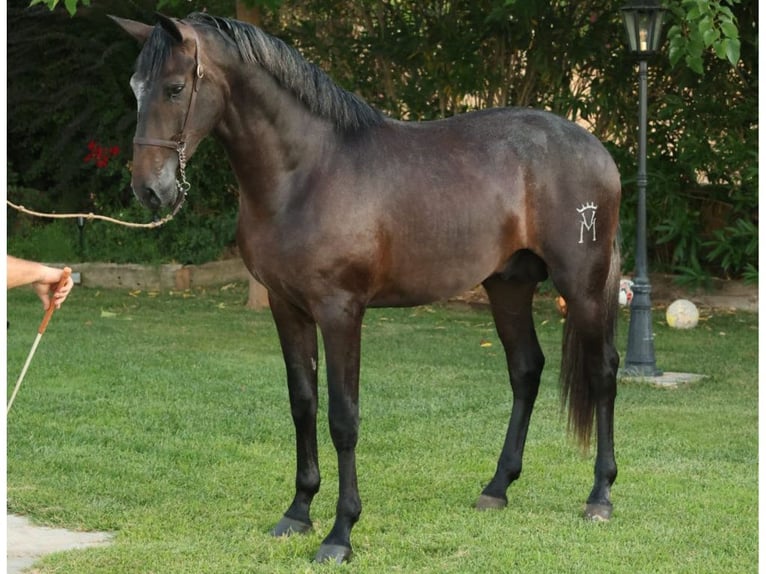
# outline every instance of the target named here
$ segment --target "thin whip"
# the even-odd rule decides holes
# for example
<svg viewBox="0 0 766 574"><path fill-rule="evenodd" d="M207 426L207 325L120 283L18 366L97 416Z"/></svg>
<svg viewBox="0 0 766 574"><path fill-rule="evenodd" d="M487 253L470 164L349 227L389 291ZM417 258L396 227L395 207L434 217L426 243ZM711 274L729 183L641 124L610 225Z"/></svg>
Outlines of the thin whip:
<svg viewBox="0 0 766 574"><path fill-rule="evenodd" d="M148 223L136 223L124 221L103 215L99 215L92 213L64 213L60 214L36 212L28 209L23 206L14 204L10 200L6 200L7 204L11 207L23 213L34 216L39 217L55 219L80 218L88 220L100 220L125 226L135 228L156 228L170 221L176 213L177 209L170 214L158 220Z"/></svg>
<svg viewBox="0 0 766 574"><path fill-rule="evenodd" d="M6 416L8 415L19 390L22 382L31 363L33 357L56 307L52 298L42 320L38 332L15 386L7 406ZM64 267L61 277L54 291L57 292L65 285L71 274L71 269L68 267Z"/></svg>

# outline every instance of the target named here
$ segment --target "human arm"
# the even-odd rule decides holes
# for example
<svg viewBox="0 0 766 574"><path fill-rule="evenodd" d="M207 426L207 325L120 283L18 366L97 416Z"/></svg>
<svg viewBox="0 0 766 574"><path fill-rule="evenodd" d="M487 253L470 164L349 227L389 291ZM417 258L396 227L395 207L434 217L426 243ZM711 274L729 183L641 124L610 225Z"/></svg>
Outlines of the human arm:
<svg viewBox="0 0 766 574"><path fill-rule="evenodd" d="M44 308L47 309L51 302L51 293L57 286L64 274L64 270L32 261L21 259L7 255L7 289L24 285L31 284L43 303ZM53 303L58 309L67 297L73 286L73 281L70 275L61 287L53 293Z"/></svg>

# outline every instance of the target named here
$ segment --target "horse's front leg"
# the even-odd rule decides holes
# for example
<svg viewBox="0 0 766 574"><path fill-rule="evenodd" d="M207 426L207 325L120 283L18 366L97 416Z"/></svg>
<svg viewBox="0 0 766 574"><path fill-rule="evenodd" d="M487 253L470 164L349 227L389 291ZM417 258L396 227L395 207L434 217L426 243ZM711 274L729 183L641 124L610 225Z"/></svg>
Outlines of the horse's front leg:
<svg viewBox="0 0 766 574"><path fill-rule="evenodd" d="M333 561L341 563L349 559L351 554L350 534L361 513L361 501L358 490L355 455L355 450L358 438L359 412L358 408L361 325L365 307L358 303L345 301L331 305L317 313L317 318L323 337L327 368L328 390L328 413L331 437L338 456L339 492L334 525L322 544L315 558L317 562Z"/></svg>
<svg viewBox="0 0 766 574"><path fill-rule="evenodd" d="M294 533L305 533L313 527L310 517L310 505L320 486L320 476L318 463L316 423L317 403L317 338L316 323L303 312L275 296L270 294L270 305L278 332L285 362L292 417L295 424L297 464L296 468L295 495L292 503L272 532L273 536L282 536Z"/></svg>

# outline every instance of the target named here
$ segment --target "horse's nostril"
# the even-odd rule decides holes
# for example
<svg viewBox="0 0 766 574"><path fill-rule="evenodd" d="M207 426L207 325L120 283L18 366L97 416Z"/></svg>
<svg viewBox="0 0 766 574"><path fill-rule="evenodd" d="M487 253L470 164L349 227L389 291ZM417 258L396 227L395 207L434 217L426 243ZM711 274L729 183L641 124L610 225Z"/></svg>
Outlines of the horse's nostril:
<svg viewBox="0 0 766 574"><path fill-rule="evenodd" d="M161 202L159 196L153 188L147 186L146 191L147 202L154 206L158 206Z"/></svg>
<svg viewBox="0 0 766 574"><path fill-rule="evenodd" d="M156 210L161 207L161 201L159 196L153 188L149 186L143 186L136 190L135 189L135 194L141 203L151 209Z"/></svg>

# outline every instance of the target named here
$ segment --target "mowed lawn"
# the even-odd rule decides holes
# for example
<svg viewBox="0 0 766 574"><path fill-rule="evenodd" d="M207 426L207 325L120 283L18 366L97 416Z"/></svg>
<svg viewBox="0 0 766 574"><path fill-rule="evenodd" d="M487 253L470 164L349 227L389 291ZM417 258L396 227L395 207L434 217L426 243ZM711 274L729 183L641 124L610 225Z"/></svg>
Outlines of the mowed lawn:
<svg viewBox="0 0 766 574"><path fill-rule="evenodd" d="M548 363L530 429L522 478L510 487L507 510L479 513L471 507L494 470L506 427L511 401L504 356L487 309L449 306L370 310L364 321L361 385L361 436L357 453L363 514L353 533L354 555L348 566L315 565L310 560L332 525L337 492L336 459L327 428L325 378L321 374L319 434L323 486L313 505L314 533L277 540L267 534L292 499L294 478L294 438L280 349L269 313L245 310L246 285L232 284L223 288L161 294L76 288L44 336L7 421L8 509L45 525L115 532L111 546L52 555L38 563L39 573L206 573L385 572L490 573L513 572L740 573L757 571L758 319L754 313L706 312L694 331L671 331L657 310L654 325L656 354L661 369L706 374L704 381L670 390L633 383L619 383L615 435L619 475L613 489L614 517L610 523L588 523L580 515L592 482L593 452L583 455L566 435L558 394L561 324L550 296L536 302L536 325ZM33 341L43 312L34 293L21 288L8 293L7 382L10 393ZM619 351L624 356L628 314L622 312Z"/></svg>

